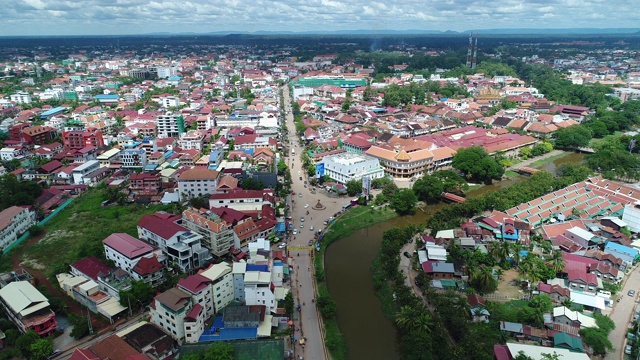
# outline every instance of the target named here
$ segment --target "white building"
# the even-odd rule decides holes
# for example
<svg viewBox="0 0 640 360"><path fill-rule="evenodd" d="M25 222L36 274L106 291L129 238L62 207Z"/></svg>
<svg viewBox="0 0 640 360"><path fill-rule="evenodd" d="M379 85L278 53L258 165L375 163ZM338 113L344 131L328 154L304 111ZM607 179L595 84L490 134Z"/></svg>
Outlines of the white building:
<svg viewBox="0 0 640 360"><path fill-rule="evenodd" d="M8 246L14 243L18 238L20 236L28 230L31 226L36 224L36 212L32 211L24 207L12 206L0 212L0 251L4 250Z"/></svg>
<svg viewBox="0 0 640 360"><path fill-rule="evenodd" d="M628 226L629 230L635 233L640 233L640 201L639 203L626 205L623 212L622 219Z"/></svg>
<svg viewBox="0 0 640 360"><path fill-rule="evenodd" d="M215 313L213 304L213 300L211 288L211 280L201 274L195 274L178 281L177 288L178 288L190 294L194 303L202 305L206 317L210 317Z"/></svg>
<svg viewBox="0 0 640 360"><path fill-rule="evenodd" d="M275 294L271 287L271 273L268 271L246 271L244 276L245 300L246 305L265 305L269 312L274 312L277 308L277 303Z"/></svg>
<svg viewBox="0 0 640 360"><path fill-rule="evenodd" d="M0 149L0 160L5 161L9 161L13 159L20 159L24 158L23 152L22 149L18 148L10 147L7 147Z"/></svg>
<svg viewBox="0 0 640 360"><path fill-rule="evenodd" d="M182 225L190 230L198 233L203 236L202 245L210 250L212 254L218 257L226 255L234 244L234 235L233 228L229 226L216 215L211 213L204 214L194 209L188 209L183 212L182 217Z"/></svg>
<svg viewBox="0 0 640 360"><path fill-rule="evenodd" d="M169 77L177 75L177 68L175 67L158 67L157 70L157 74L158 78L163 79L169 78Z"/></svg>
<svg viewBox="0 0 640 360"><path fill-rule="evenodd" d="M178 189L181 199L189 199L207 194L214 194L217 188L219 172L217 171L201 167L195 167L197 168L190 169L180 174L178 178Z"/></svg>
<svg viewBox="0 0 640 360"><path fill-rule="evenodd" d="M196 130L192 130L180 136L179 144L180 148L184 150L188 150L195 149L201 151L204 147L204 133Z"/></svg>
<svg viewBox="0 0 640 360"><path fill-rule="evenodd" d="M125 233L113 233L104 240L103 241L104 249L105 247L106 258L112 260L116 266L117 266L128 273L131 274L134 267L141 258L154 256L153 248L148 244L133 237Z"/></svg>
<svg viewBox="0 0 640 360"><path fill-rule="evenodd" d="M16 93L11 95L10 98L12 102L19 103L24 103L28 104L32 102L32 99L29 93L25 92L18 92Z"/></svg>
<svg viewBox="0 0 640 360"><path fill-rule="evenodd" d="M211 281L211 285L213 302L213 312L218 313L219 312L234 300L234 281L231 266L225 262L213 265L200 274Z"/></svg>
<svg viewBox="0 0 640 360"><path fill-rule="evenodd" d="M196 342L204 330L204 324L205 315L204 308L199 304L194 304L190 294L177 288L172 288L156 296L154 306L151 307L151 321L162 329L181 344L185 342L191 343Z"/></svg>
<svg viewBox="0 0 640 360"><path fill-rule="evenodd" d="M169 112L168 113L159 115L156 118L157 132L158 136L162 138L173 137L178 137L180 132L178 125L178 121L180 116Z"/></svg>
<svg viewBox="0 0 640 360"><path fill-rule="evenodd" d="M380 164L379 160L374 158L353 153L343 153L338 155L328 156L323 159L325 174L338 183L345 184L351 180L358 180L368 176L371 180L384 177L384 170Z"/></svg>
<svg viewBox="0 0 640 360"><path fill-rule="evenodd" d="M179 107L181 105L180 98L176 96L169 96L161 98L161 106L165 108L175 107Z"/></svg>
<svg viewBox="0 0 640 360"><path fill-rule="evenodd" d="M96 160L100 162L100 167L110 167L112 163L116 161L119 157L121 150L116 148L112 148L97 156Z"/></svg>
<svg viewBox="0 0 640 360"><path fill-rule="evenodd" d="M145 149L140 149L135 148L131 149L125 149L120 152L120 157L122 164L122 168L130 168L144 169L147 164L147 154Z"/></svg>
<svg viewBox="0 0 640 360"><path fill-rule="evenodd" d="M261 211L264 204L271 204L264 201L264 193L260 190L235 190L224 193L219 193L211 195L209 201L210 208L220 208L225 207L240 211Z"/></svg>
<svg viewBox="0 0 640 360"><path fill-rule="evenodd" d="M84 179L86 175L92 173L100 168L100 162L97 160L90 160L79 166L73 169L72 173L73 179L73 184L84 184Z"/></svg>

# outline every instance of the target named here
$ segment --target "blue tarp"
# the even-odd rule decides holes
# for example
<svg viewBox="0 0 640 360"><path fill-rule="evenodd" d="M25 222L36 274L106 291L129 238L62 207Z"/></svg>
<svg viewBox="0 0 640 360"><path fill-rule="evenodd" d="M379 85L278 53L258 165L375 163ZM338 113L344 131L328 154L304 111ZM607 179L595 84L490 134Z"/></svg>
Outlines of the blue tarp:
<svg viewBox="0 0 640 360"><path fill-rule="evenodd" d="M248 339L253 339L257 338L257 328L224 328L223 316L219 316L215 318L211 328L205 330L198 341L200 342L229 340Z"/></svg>
<svg viewBox="0 0 640 360"><path fill-rule="evenodd" d="M269 270L268 265L264 264L247 264L246 267L246 271L251 271L268 272Z"/></svg>
<svg viewBox="0 0 640 360"><path fill-rule="evenodd" d="M276 228L276 232L284 232L286 229L285 223L283 222L278 222L276 225L275 230Z"/></svg>

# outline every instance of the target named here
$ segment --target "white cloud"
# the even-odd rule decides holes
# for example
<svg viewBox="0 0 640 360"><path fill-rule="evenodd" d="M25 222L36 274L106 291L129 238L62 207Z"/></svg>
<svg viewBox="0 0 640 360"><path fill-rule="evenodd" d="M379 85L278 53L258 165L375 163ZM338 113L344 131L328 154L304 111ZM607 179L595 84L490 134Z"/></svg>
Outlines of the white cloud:
<svg viewBox="0 0 640 360"><path fill-rule="evenodd" d="M369 0L191 0L24 0L20 1L10 1L3 5L0 26L0 35L11 35L131 34L136 33L167 32L254 31L262 30L277 31L374 30L388 29L405 30L409 29L454 30L461 31L474 29L515 28L522 26L546 28L569 27L640 27L636 10L632 1L624 0L394 0L387 1ZM559 24L557 20L561 14L571 13L570 21Z"/></svg>

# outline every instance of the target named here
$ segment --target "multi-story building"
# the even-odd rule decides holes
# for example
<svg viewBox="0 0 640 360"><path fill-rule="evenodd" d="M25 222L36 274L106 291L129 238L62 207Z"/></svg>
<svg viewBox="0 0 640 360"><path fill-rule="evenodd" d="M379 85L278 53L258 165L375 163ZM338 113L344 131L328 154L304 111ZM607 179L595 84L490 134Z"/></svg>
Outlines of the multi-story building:
<svg viewBox="0 0 640 360"><path fill-rule="evenodd" d="M213 313L218 313L234 300L234 281L231 266L225 262L213 265L200 274L209 279L212 292Z"/></svg>
<svg viewBox="0 0 640 360"><path fill-rule="evenodd" d="M245 190L237 189L228 191L225 193L215 193L209 197L209 208L218 208L225 207L240 211L261 211L264 205L273 205L267 198L271 198L270 194L265 194L265 190Z"/></svg>
<svg viewBox="0 0 640 360"><path fill-rule="evenodd" d="M204 133L200 131L196 130L192 130L180 136L179 145L183 150L189 150L194 149L202 151L204 147Z"/></svg>
<svg viewBox="0 0 640 360"><path fill-rule="evenodd" d="M100 164L98 160L90 160L80 165L72 170L73 184L85 184L85 178L92 173L100 169Z"/></svg>
<svg viewBox="0 0 640 360"><path fill-rule="evenodd" d="M179 343L190 342L196 342L204 330L204 308L199 304L194 304L190 294L177 288L171 288L155 297L153 305L151 308L151 321L164 330ZM185 334L189 334L188 338Z"/></svg>
<svg viewBox="0 0 640 360"><path fill-rule="evenodd" d="M156 118L157 132L158 136L163 138L172 137L178 137L180 134L182 129L184 128L182 116L170 112L158 115ZM180 124L182 121L182 125Z"/></svg>
<svg viewBox="0 0 640 360"><path fill-rule="evenodd" d="M247 263L245 262L234 262L232 265L232 272L234 292L234 299L241 302L245 302L245 286L244 279L246 271Z"/></svg>
<svg viewBox="0 0 640 360"><path fill-rule="evenodd" d="M0 289L0 304L9 318L23 334L31 329L41 336L45 337L53 334L57 326L55 314L51 309L48 299L43 295L28 281L14 281Z"/></svg>
<svg viewBox="0 0 640 360"><path fill-rule="evenodd" d="M98 130L94 131L81 131L68 131L64 132L62 137L64 148L71 149L81 149L88 146L92 146L96 148L102 147L105 145L102 132Z"/></svg>
<svg viewBox="0 0 640 360"><path fill-rule="evenodd" d="M145 215L138 223L138 236L161 249L166 256L166 264L178 266L183 271L188 271L202 267L209 263L212 259L210 252L201 245L202 236L197 233L189 231L188 229L174 222L180 220L181 216L162 213L157 213L153 215Z"/></svg>
<svg viewBox="0 0 640 360"><path fill-rule="evenodd" d="M118 160L119 160L121 150L120 149L112 148L99 155L95 158L99 161L100 165L100 167L105 167L109 168L110 167Z"/></svg>
<svg viewBox="0 0 640 360"><path fill-rule="evenodd" d="M400 150L396 149L392 150L376 146L373 146L364 153L369 156L378 159L387 174L395 178L410 178L422 174L431 167L434 157L432 152L428 149L424 149L408 152L402 149Z"/></svg>
<svg viewBox="0 0 640 360"><path fill-rule="evenodd" d="M23 129L22 134L24 141L30 144L37 144L41 145L51 141L56 137L56 131L53 127L37 125L29 127Z"/></svg>
<svg viewBox="0 0 640 360"><path fill-rule="evenodd" d="M20 104L28 104L32 102L32 100L31 95L27 92L17 92L17 93L10 95L10 100L13 102Z"/></svg>
<svg viewBox="0 0 640 360"><path fill-rule="evenodd" d="M208 168L196 167L197 168L190 169L180 174L178 178L178 190L182 200L189 199L202 196L206 194L214 194L216 190L218 181L219 172Z"/></svg>
<svg viewBox="0 0 640 360"><path fill-rule="evenodd" d="M257 148L267 148L272 151L276 151L277 145L277 139L270 137L266 137L255 135L240 135L235 137L235 149L240 150L254 150Z"/></svg>
<svg viewBox="0 0 640 360"><path fill-rule="evenodd" d="M138 281L142 281L149 284L154 288L158 286L163 284L165 280L165 276L164 265L160 262L156 256L150 257L141 257L133 268L131 274L132 278Z"/></svg>
<svg viewBox="0 0 640 360"><path fill-rule="evenodd" d="M323 159L325 174L338 183L345 184L352 180L358 180L368 176L371 180L384 177L384 171L378 159L353 153L343 153L338 155L328 156Z"/></svg>
<svg viewBox="0 0 640 360"><path fill-rule="evenodd" d="M159 100L161 101L161 106L165 108L175 107L179 107L181 105L180 98L176 96L165 96L167 97L163 97Z"/></svg>
<svg viewBox="0 0 640 360"><path fill-rule="evenodd" d="M129 149L125 149L121 151L120 156L122 164L122 168L133 169L144 169L147 164L147 154L145 149L139 148L133 148Z"/></svg>
<svg viewBox="0 0 640 360"><path fill-rule="evenodd" d="M136 196L155 196L160 192L161 188L161 177L157 175L148 173L141 173L139 174L131 174L129 179L130 183L130 190L134 192Z"/></svg>
<svg viewBox="0 0 640 360"><path fill-rule="evenodd" d="M113 233L102 241L105 249L106 258L112 260L116 266L117 266L131 275L135 266L141 258L154 256L154 250L152 246L125 233Z"/></svg>
<svg viewBox="0 0 640 360"><path fill-rule="evenodd" d="M213 304L213 300L211 288L211 280L201 274L194 274L178 281L177 288L191 295L192 301L196 304L200 304L204 309L205 317L209 318L215 313Z"/></svg>
<svg viewBox="0 0 640 360"><path fill-rule="evenodd" d="M182 217L182 225L187 228L203 236L202 245L210 250L212 254L218 257L226 255L234 244L234 233L232 227L227 225L220 217L212 213L203 213L193 209L188 209L183 212Z"/></svg>
<svg viewBox="0 0 640 360"><path fill-rule="evenodd" d="M8 246L12 244L33 225L36 224L36 212L32 211L25 207L12 206L0 212L0 249L4 249Z"/></svg>

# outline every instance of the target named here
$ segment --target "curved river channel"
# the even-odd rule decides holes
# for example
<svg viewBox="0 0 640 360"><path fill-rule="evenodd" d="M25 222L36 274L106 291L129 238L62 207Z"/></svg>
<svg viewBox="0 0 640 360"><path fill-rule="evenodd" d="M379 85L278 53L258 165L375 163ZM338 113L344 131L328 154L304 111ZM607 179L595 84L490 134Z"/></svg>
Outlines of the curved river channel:
<svg viewBox="0 0 640 360"><path fill-rule="evenodd" d="M370 267L381 245L383 232L395 226L404 226L410 223L424 224L429 215L441 208L443 204L425 207L425 212L418 210L415 215L396 218L355 232L349 236L335 242L327 248L325 255L325 267L328 289L332 297L337 303L337 311L336 315L341 331L344 335L349 349L349 359L388 360L400 359L396 344L396 331L392 322L384 316L374 289ZM537 167L554 173L557 167L564 163L582 161L584 154L569 154L546 164ZM522 179L517 177L495 183L469 192L468 196L479 195Z"/></svg>

